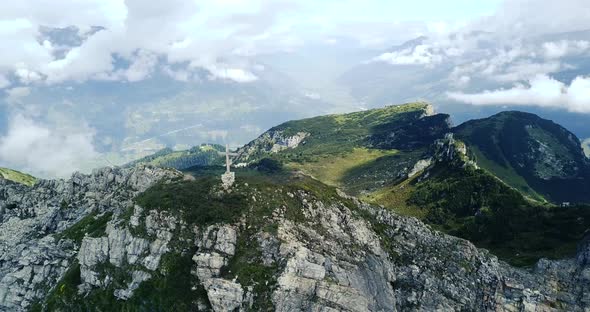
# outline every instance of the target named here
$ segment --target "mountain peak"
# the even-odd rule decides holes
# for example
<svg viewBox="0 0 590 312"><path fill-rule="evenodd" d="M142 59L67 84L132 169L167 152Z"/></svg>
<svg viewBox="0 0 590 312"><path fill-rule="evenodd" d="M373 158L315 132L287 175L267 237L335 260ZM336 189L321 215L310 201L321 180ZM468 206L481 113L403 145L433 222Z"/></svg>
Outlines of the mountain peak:
<svg viewBox="0 0 590 312"><path fill-rule="evenodd" d="M471 148L471 152L481 166L491 172L510 185L534 198L545 199L555 202L568 202L589 201L590 197L584 189L590 188L590 164L584 154L579 139L571 132L550 120L544 119L534 114L517 111L505 111L486 118L468 121L453 130L461 140L465 141Z"/></svg>

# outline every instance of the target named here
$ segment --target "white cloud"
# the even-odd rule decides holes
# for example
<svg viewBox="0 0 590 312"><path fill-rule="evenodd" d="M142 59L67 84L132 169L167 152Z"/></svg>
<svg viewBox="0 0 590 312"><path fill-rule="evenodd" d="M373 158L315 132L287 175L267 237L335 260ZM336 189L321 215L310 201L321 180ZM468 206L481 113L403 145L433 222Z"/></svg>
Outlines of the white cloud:
<svg viewBox="0 0 590 312"><path fill-rule="evenodd" d="M69 51L63 59L55 60L47 64L42 70L47 77L47 82L52 83L59 83L67 80L84 81L91 78L95 78L100 74L106 74L110 72L114 69L112 51L113 47L110 46L116 34L108 30L102 30L91 36L83 45L74 48Z"/></svg>
<svg viewBox="0 0 590 312"><path fill-rule="evenodd" d="M590 42L585 40L573 41L562 40L555 42L546 42L543 44L544 56L549 59L556 59L564 57L570 55L575 54L579 54L588 51L590 47Z"/></svg>
<svg viewBox="0 0 590 312"><path fill-rule="evenodd" d="M152 53L146 51L140 50L136 55L136 56L131 64L124 74L125 78L129 81L139 81L144 79L150 76L154 69L158 61L157 56Z"/></svg>
<svg viewBox="0 0 590 312"><path fill-rule="evenodd" d="M494 32L500 34L506 38L513 38L521 36L531 36L550 33L561 33L589 29L590 2L586 0L562 0L558 1L550 0L504 0L497 11L491 16L479 20L471 24L469 28L473 30Z"/></svg>
<svg viewBox="0 0 590 312"><path fill-rule="evenodd" d="M23 98L29 95L31 91L29 87L13 87L15 88L7 89L6 91L7 97L6 99L8 103L14 103L18 102Z"/></svg>
<svg viewBox="0 0 590 312"><path fill-rule="evenodd" d="M292 44L292 38L283 34L288 28L279 16L295 8L290 1L251 1L254 6L226 6L216 3L203 3L190 0L153 1L133 0L100 0L78 1L56 0L49 6L42 6L32 0L24 0L17 3L7 4L0 13L0 43L11 48L0 51L0 74L16 74L24 85L43 80L48 83L61 83L67 81L84 81L94 79L103 79L137 81L149 77L160 61L169 63L161 65L191 64L185 71L212 69L211 76L215 79L227 79L239 82L250 82L257 79L243 61L235 62L235 58L241 59ZM65 27L74 26L79 29L78 33L83 40L81 45L68 47L52 42L47 38L40 42L40 27ZM116 68L115 57L121 58L131 63L128 68ZM91 32L92 26L101 26L103 30ZM219 71L218 67L229 69Z"/></svg>
<svg viewBox="0 0 590 312"><path fill-rule="evenodd" d="M11 84L10 80L5 76L1 74L0 75L0 89L3 89L10 86Z"/></svg>
<svg viewBox="0 0 590 312"><path fill-rule="evenodd" d="M15 74L23 84L29 84L38 81L42 79L42 76L38 73L34 71L31 71L25 68L18 68L15 72Z"/></svg>
<svg viewBox="0 0 590 312"><path fill-rule="evenodd" d="M162 70L164 74L168 75L170 77L175 80L185 82L191 79L191 74L189 71L181 69L179 70L175 70L171 68L169 67L171 66L164 66Z"/></svg>
<svg viewBox="0 0 590 312"><path fill-rule="evenodd" d="M0 161L3 165L23 170L43 176L55 176L64 177L81 168L82 164L98 155L92 144L93 133L87 129L67 130L59 131L37 123L31 119L27 118L22 115L16 115L11 120L8 131L5 136L0 137Z"/></svg>
<svg viewBox="0 0 590 312"><path fill-rule="evenodd" d="M232 81L243 83L256 81L259 78L252 73L239 68L234 68L220 67L213 65L206 67L208 71L212 74L212 79L218 78L225 79L234 80Z"/></svg>
<svg viewBox="0 0 590 312"><path fill-rule="evenodd" d="M418 45L418 46L397 51L384 53L371 60L374 62L384 62L393 65L420 65L437 64L442 60L442 56L434 51L430 46L426 45Z"/></svg>
<svg viewBox="0 0 590 312"><path fill-rule="evenodd" d="M24 66L38 68L52 60L51 51L37 41L36 37L38 32L35 24L24 18L16 18L12 19L0 19L0 42L4 48L0 50L0 72L6 73L15 70L17 66Z"/></svg>
<svg viewBox="0 0 590 312"><path fill-rule="evenodd" d="M480 93L474 93L448 92L447 95L452 99L474 105L514 105L537 106L564 109L574 112L585 113L590 113L590 77L578 77L573 80L569 86L546 75L540 75L528 81L528 85L518 84L512 88L508 89L487 90Z"/></svg>
<svg viewBox="0 0 590 312"><path fill-rule="evenodd" d="M562 65L558 62L548 62L538 63L527 60L523 60L512 64L508 64L500 73L495 73L489 76L490 78L500 82L510 82L526 80L539 75L543 75L551 73L556 72L561 69Z"/></svg>

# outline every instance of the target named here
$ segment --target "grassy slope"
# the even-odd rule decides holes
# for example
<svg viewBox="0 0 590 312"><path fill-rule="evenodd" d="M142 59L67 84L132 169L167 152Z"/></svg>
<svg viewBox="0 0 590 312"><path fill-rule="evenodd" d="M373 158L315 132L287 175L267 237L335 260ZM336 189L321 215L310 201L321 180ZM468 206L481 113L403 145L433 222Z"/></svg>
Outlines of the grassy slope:
<svg viewBox="0 0 590 312"><path fill-rule="evenodd" d="M590 157L590 138L589 138L585 140L584 140L582 145L585 153L587 157Z"/></svg>
<svg viewBox="0 0 590 312"><path fill-rule="evenodd" d="M284 150L276 154L267 155L287 164L288 168L301 170L327 184L340 187L353 194L358 194L379 188L384 185L393 183L398 177L395 173L407 166L413 166L413 162L420 158L426 148L418 147L412 150L404 149L397 149L393 146L380 147L375 144L371 139L380 132L387 131L387 127L400 127L414 122L430 108L427 103L411 103L407 104L346 114L324 116L287 122L270 130L283 131L287 137L299 132L305 132L311 135L295 149Z"/></svg>
<svg viewBox="0 0 590 312"><path fill-rule="evenodd" d="M429 211L409 202L409 200L416 188L411 184L412 180L410 179L396 185L391 185L380 189L374 192L362 195L360 199L371 204L380 205L396 212L402 215L414 217L424 220Z"/></svg>
<svg viewBox="0 0 590 312"><path fill-rule="evenodd" d="M474 159L479 166L497 177L505 183L521 192L526 196L536 201L542 202L546 202L543 196L539 194L529 185L525 179L516 172L511 165L502 166L486 157L477 146L471 146L469 147Z"/></svg>
<svg viewBox="0 0 590 312"><path fill-rule="evenodd" d="M355 168L373 163L377 160L387 156L395 155L399 152L395 150L384 150L361 148L353 148L351 152L344 155L332 156L326 155L318 158L314 161L301 163L296 162L292 162L287 165L292 168L303 171L312 176L329 185L343 187L343 181L349 172Z"/></svg>
<svg viewBox="0 0 590 312"><path fill-rule="evenodd" d="M541 257L558 258L572 255L584 230L590 223L590 217L578 206L566 211L542 205L544 198L531 187L523 176L519 175L502 153L482 152L477 145L470 145L469 153L483 170L467 171L457 168L440 171L434 176L420 182L416 179L401 181L392 177L384 180L383 175L401 164L408 167L423 155L426 148L413 150L375 149L359 138L371 135L376 128L389 122L385 119L375 119L368 131L354 129L363 124L364 114L374 117L381 113L377 110L349 115L336 115L291 122L278 127L287 132L305 131L312 134L301 147L279 153L276 158L287 162L290 168L301 170L330 185L341 187L368 202L381 205L404 215L416 217L447 233L469 239L481 247L486 247L512 264L525 266L532 264ZM476 134L488 140L500 140L489 133L501 129L503 121L500 117L497 123L493 122L486 125L488 129ZM553 138L533 129L531 136L558 144ZM319 124L323 126L321 139L313 140ZM480 130L463 127L463 134ZM500 160L493 160L485 155L499 156ZM408 120L397 118L396 123L402 124ZM397 115L393 114L386 117L395 120ZM568 153L565 148L559 148L562 154ZM521 193L534 200L526 200Z"/></svg>
<svg viewBox="0 0 590 312"><path fill-rule="evenodd" d="M36 182L36 178L30 175L23 173L10 169L4 168L0 168L0 174L3 178L11 181L29 186L33 186Z"/></svg>
<svg viewBox="0 0 590 312"><path fill-rule="evenodd" d="M577 244L590 226L590 207L582 205L566 208L538 204L527 200L517 191L501 182L484 170L478 169L463 169L439 167L430 172L431 177L421 182L411 182L414 189L405 202L410 206L417 206L426 211L423 220L441 231L470 240L479 247L487 248L500 257L514 265L523 266L533 265L541 257L554 259L572 256L575 254Z"/></svg>
<svg viewBox="0 0 590 312"><path fill-rule="evenodd" d="M187 150L177 151L167 148L153 154L127 164L127 166L131 166L139 164L149 164L161 167L172 167L178 169L184 169L196 165L209 166L207 165L221 164L224 158L218 153L225 150L221 145L212 145L204 144Z"/></svg>
<svg viewBox="0 0 590 312"><path fill-rule="evenodd" d="M535 115L518 112L504 112L487 118L469 121L453 129L457 137L468 144L472 156L480 166L498 177L503 181L532 199L539 201L549 200L555 202L567 201L578 202L587 202L590 198L582 194L582 190L590 184L590 167L580 155L580 148L574 135L562 127L550 121L542 119Z"/></svg>
<svg viewBox="0 0 590 312"><path fill-rule="evenodd" d="M288 136L302 131L310 134L304 144L293 150L286 150L280 153L281 157L288 160L305 162L329 155L332 156L345 154L350 152L355 148L362 147L373 148L367 138L374 133L376 127L389 123L400 124L416 119L428 108L428 104L422 103L412 103L404 105L390 106L384 108L339 115L329 115L287 122L270 130L282 130Z"/></svg>
<svg viewBox="0 0 590 312"><path fill-rule="evenodd" d="M517 173L510 163L505 157L499 146L499 134L505 121L504 115L497 115L497 118L480 119L475 121L468 122L456 128L456 131L459 137L468 144L472 156L479 166L493 174L509 185L513 187L534 200L545 201L545 199L533 189L523 177Z"/></svg>

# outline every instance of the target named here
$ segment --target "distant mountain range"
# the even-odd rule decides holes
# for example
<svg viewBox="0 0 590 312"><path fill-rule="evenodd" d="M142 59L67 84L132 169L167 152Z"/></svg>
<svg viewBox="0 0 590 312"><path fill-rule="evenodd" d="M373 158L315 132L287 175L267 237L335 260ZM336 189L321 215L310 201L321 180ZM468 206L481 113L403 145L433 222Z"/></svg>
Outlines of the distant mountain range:
<svg viewBox="0 0 590 312"><path fill-rule="evenodd" d="M479 92L512 87L516 84L528 85L527 79L537 73L544 73L568 85L574 78L587 75L589 71L587 52L574 50L583 48L584 42L590 42L590 30L528 38L513 47L499 45L490 33L474 32L460 37L450 37L449 47L438 45L434 38L419 37L386 49L372 49L340 37L332 43L313 42L295 51L259 55L251 60L250 70L257 79L246 83L225 79L213 79L208 71L202 69L185 78L180 71L171 76L170 68L160 66L144 80L131 82L93 80L82 83L38 85L14 100L36 112L31 118L44 127L57 129L57 136L79 132L87 133L99 156L89 160L84 157L77 169L88 171L97 166L118 165L152 154L164 148L183 149L205 142L239 146L253 139L263 130L288 120L333 113L348 112L398 103L426 100L453 117L457 123L489 116L512 108L510 101L491 106L479 106L461 103L448 97L447 92ZM519 109L559 123L581 138L590 138L590 130L587 126L588 114L531 105ZM16 111L9 105L0 105L0 117L5 117L5 123L0 122L0 132L5 132ZM31 164L4 165L27 171L38 170L33 159ZM565 55L547 55L547 47L559 48ZM34 172L39 175L50 177L53 172Z"/></svg>

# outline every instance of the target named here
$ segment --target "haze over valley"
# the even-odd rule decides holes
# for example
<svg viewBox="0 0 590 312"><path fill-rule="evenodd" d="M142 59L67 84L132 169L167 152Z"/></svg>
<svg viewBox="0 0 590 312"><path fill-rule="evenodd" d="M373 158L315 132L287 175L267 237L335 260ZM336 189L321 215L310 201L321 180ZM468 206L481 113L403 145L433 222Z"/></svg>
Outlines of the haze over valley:
<svg viewBox="0 0 590 312"><path fill-rule="evenodd" d="M436 15L420 10L421 3L390 5L378 0L364 3L366 14L356 14L357 2L315 4L268 1L238 2L230 8L223 2L208 4L179 0L172 3L144 3L140 1L91 1L81 5L58 0L52 10L31 4L30 12L25 15L26 2L4 5L1 40L13 48L2 53L0 68L2 95L0 110L0 161L6 166L46 177L66 177L74 171L124 163L167 147L183 149L203 143L227 143L235 148L258 136L266 129L284 121L330 113L349 112L420 100L430 101L438 111L450 113L455 124L474 118L481 118L503 110L526 110L564 125L582 139L590 137L586 121L588 114L588 54L590 50L590 26L586 18L587 6L584 1L570 1L562 6L546 0L532 5L526 1L484 1L478 5L463 0L443 6L429 3L441 13Z"/></svg>

